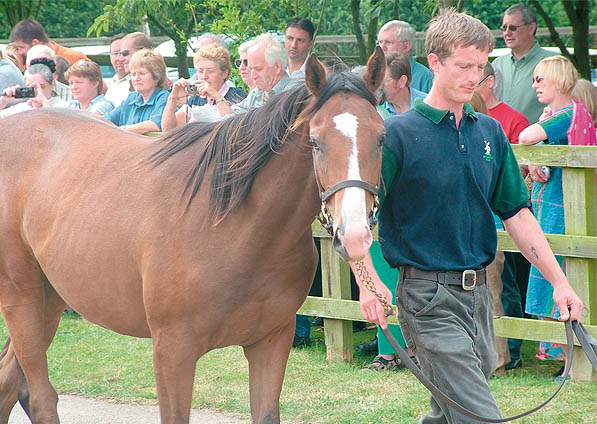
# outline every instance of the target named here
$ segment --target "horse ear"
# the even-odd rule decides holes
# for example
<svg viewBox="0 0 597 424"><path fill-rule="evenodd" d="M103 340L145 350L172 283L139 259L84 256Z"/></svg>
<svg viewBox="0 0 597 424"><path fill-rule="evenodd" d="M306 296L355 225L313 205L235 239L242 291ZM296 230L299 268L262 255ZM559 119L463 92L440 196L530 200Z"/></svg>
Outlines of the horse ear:
<svg viewBox="0 0 597 424"><path fill-rule="evenodd" d="M364 73L363 77L370 91L373 93L380 87L385 77L386 69L386 63L385 56L380 46L376 46L375 50L368 60L366 70Z"/></svg>
<svg viewBox="0 0 597 424"><path fill-rule="evenodd" d="M326 80L326 73L322 63L319 61L314 53L311 53L307 61L306 66L305 75L306 73L305 82L306 86L309 91L313 96L318 97L322 90L325 84Z"/></svg>

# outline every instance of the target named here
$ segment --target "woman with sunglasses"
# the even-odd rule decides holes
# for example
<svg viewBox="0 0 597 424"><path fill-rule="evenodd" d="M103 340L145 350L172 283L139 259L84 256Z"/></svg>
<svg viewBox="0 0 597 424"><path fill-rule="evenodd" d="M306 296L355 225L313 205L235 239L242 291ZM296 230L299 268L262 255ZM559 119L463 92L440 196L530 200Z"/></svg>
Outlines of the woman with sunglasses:
<svg viewBox="0 0 597 424"><path fill-rule="evenodd" d="M114 105L108 100L104 96L101 92L103 84L103 80L100 67L94 62L86 60L79 60L68 68L65 75L74 98L69 104L69 108L84 110L94 113L100 116L105 116L114 109Z"/></svg>
<svg viewBox="0 0 597 424"><path fill-rule="evenodd" d="M539 102L547 105L539 121L523 130L519 137L520 144L531 145L542 142L548 145L596 145L597 141L591 117L583 103L571 99L571 93L578 79L578 74L572 63L564 56L552 56L541 61L535 68L533 78L533 86ZM561 167L529 166L529 172L533 181L531 199L536 217L544 233L555 234L564 234L565 229L563 192ZM557 320L559 316L558 308L554 306L552 285L548 282L535 266L531 266L528 285L525 312L547 320ZM567 352L565 346L541 342L538 356L542 359L567 361ZM561 266L565 271L565 257L555 256ZM554 381L561 380L564 366L554 376Z"/></svg>
<svg viewBox="0 0 597 424"><path fill-rule="evenodd" d="M33 88L34 97L29 98L24 101L20 98L16 98L15 96L21 87L10 87L5 89L0 97L0 119L10 115L32 109L47 107L67 107L69 103L53 95L53 91L55 87L55 80L51 69L43 63L30 65L27 69L24 76L25 82L25 87ZM6 107L14 103L19 103L10 107Z"/></svg>
<svg viewBox="0 0 597 424"><path fill-rule="evenodd" d="M225 83L231 72L229 51L213 43L199 49L194 55L194 64L198 78L193 84L183 79L175 82L162 118L162 123L164 132L182 125L192 120L197 121L212 121L219 120L223 116L232 112L230 106L239 102L247 96L243 89L232 87Z"/></svg>
<svg viewBox="0 0 597 424"><path fill-rule="evenodd" d="M248 51L251 46L253 41L251 40L241 44L238 49L239 59L235 59L235 65L239 70L239 72L243 81L251 91L255 87L255 83L251 77L251 73L248 64Z"/></svg>

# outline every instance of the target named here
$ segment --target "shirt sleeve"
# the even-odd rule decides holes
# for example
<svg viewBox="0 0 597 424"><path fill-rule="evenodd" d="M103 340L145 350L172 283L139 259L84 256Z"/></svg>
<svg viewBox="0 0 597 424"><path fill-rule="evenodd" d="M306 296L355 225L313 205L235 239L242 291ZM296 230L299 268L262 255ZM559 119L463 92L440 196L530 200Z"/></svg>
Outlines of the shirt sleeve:
<svg viewBox="0 0 597 424"><path fill-rule="evenodd" d="M162 90L158 95L153 106L149 120L153 122L161 129L161 125L163 112L167 103L169 93L165 90Z"/></svg>
<svg viewBox="0 0 597 424"><path fill-rule="evenodd" d="M119 126L121 125L121 110L122 112L124 102L122 102L118 107L114 109L108 114L104 117L116 125Z"/></svg>
<svg viewBox="0 0 597 424"><path fill-rule="evenodd" d="M522 177L518 163L511 148L504 135L504 149L502 157L502 161L497 183L491 203L492 210L503 220L505 220L515 215L520 209L530 206L528 189Z"/></svg>
<svg viewBox="0 0 597 424"><path fill-rule="evenodd" d="M522 117L520 117L522 118L514 122L511 130L511 134L512 140L510 140L510 143L515 144L519 144L519 136L522 131L523 130L530 125L527 119Z"/></svg>
<svg viewBox="0 0 597 424"><path fill-rule="evenodd" d="M380 209L387 195L391 190L396 174L398 167L398 161L395 155L384 144L382 152L382 159L381 178L382 176L381 186L378 194L380 205Z"/></svg>
<svg viewBox="0 0 597 424"><path fill-rule="evenodd" d="M554 115L543 121L539 122L539 124L545 131L548 138L547 140L548 144L554 144L555 141L567 138L567 131L570 126L573 111L571 107L569 110L563 111Z"/></svg>

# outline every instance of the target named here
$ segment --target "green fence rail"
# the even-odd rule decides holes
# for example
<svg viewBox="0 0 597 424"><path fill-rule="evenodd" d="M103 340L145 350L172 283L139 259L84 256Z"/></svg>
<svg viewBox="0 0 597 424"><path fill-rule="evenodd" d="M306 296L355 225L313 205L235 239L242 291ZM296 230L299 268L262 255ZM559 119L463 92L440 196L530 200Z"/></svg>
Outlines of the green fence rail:
<svg viewBox="0 0 597 424"><path fill-rule="evenodd" d="M516 146L512 147L520 164L537 164L563 167L563 178L565 225L565 235L546 235L553 252L567 257L567 277L584 303L583 322L590 333L597 337L597 200L596 191L597 147L579 146ZM357 301L351 301L349 264L343 263L334 251L331 238L318 223L313 222L313 236L321 239L322 297L308 297L299 311L300 314L323 317L325 340L328 360L353 360L353 337L351 321L364 321ZM561 323L508 317L494 317L494 328L497 336L539 341L548 341L562 343L566 342L564 327ZM597 381L597 376L580 347L575 347L574 355L575 359L572 368L573 379L579 381ZM506 251L519 251L506 232L498 231L498 249ZM396 316L391 316L390 323L397 324ZM378 239L376 231L373 238Z"/></svg>

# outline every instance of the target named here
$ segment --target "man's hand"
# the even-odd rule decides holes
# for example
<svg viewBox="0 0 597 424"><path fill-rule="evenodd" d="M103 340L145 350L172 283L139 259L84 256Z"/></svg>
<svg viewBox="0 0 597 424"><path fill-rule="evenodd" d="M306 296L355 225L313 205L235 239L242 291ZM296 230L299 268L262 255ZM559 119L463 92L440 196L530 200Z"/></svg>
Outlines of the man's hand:
<svg viewBox="0 0 597 424"><path fill-rule="evenodd" d="M572 321L581 321L583 307L583 303L573 290L569 283L566 283L554 288L553 295L554 302L558 309L560 314L559 321L567 321L570 317Z"/></svg>
<svg viewBox="0 0 597 424"><path fill-rule="evenodd" d="M351 267L360 290L360 305L363 316L367 321L377 324L383 329L387 329L387 318L385 309L378 299L364 284L355 268L355 264L351 262ZM366 255L368 256L363 260L363 264L377 292L386 299L388 304L392 305L392 294L379 278L372 264L370 255Z"/></svg>

